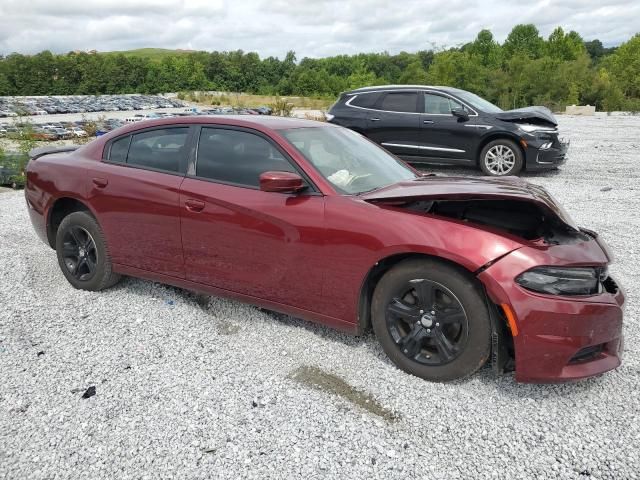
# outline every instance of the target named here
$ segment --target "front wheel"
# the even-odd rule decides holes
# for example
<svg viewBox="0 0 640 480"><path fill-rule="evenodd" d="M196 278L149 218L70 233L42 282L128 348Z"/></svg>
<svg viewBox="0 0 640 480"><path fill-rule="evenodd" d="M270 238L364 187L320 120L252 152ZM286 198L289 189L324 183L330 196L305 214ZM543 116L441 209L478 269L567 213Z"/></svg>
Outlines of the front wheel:
<svg viewBox="0 0 640 480"><path fill-rule="evenodd" d="M479 163L480 167L484 174L491 176L496 176L517 175L521 170L523 166L523 153L515 142L507 139L500 139L489 142L483 149L480 154Z"/></svg>
<svg viewBox="0 0 640 480"><path fill-rule="evenodd" d="M75 288L93 291L101 290L112 286L119 280L120 276L112 272L112 264L109 252L101 230L96 220L88 212L80 211L69 214L62 220L56 234L56 249L59 266L67 279Z"/></svg>
<svg viewBox="0 0 640 480"><path fill-rule="evenodd" d="M486 362L490 352L490 322L488 310L482 294L473 279L457 268L436 260L405 260L385 274L376 287L372 302L372 322L374 331L385 352L397 367L409 373L427 380L442 382L463 378L472 374Z"/></svg>

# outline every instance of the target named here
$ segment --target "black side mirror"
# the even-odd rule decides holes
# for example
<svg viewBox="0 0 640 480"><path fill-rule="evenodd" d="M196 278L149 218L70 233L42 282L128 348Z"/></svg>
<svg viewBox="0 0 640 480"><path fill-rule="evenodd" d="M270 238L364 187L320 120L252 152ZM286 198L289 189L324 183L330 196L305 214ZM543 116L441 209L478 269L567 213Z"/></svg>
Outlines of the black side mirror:
<svg viewBox="0 0 640 480"><path fill-rule="evenodd" d="M468 120L469 119L469 115L467 111L462 108L455 108L451 110L452 114L457 117L464 120Z"/></svg>

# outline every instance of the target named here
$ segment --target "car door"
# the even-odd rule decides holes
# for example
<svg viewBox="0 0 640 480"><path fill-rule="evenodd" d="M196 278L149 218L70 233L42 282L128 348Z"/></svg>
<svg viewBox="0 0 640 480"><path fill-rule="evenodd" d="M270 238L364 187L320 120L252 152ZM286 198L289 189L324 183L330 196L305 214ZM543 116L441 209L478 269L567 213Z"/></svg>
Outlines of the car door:
<svg viewBox="0 0 640 480"><path fill-rule="evenodd" d="M423 113L421 117L421 122L423 145L423 153L426 158L433 161L442 161L446 163L470 163L475 161L475 147L478 143L482 131L476 128L469 128L468 125L474 124L470 120L454 116L451 112L454 108L464 109L472 115L475 113L451 97L433 92L423 92Z"/></svg>
<svg viewBox="0 0 640 480"><path fill-rule="evenodd" d="M324 230L317 225L322 225L324 216L324 198L311 185L303 192L296 195L261 191L259 187L259 174L268 171L280 171L299 172L290 159L272 140L257 131L235 127L215 127L203 126L198 134L197 153L193 167L181 187L180 202L182 213L182 241L185 258L186 278L192 281L271 301L317 311L322 288L323 270L316 267L322 262L316 254L324 239Z"/></svg>
<svg viewBox="0 0 640 480"><path fill-rule="evenodd" d="M96 211L114 262L123 265L170 276L184 278L183 254L180 233L180 216L179 189L186 170L187 152L190 140L190 128L185 126L153 128L116 138L106 145L103 161L98 163L88 171L90 203Z"/></svg>
<svg viewBox="0 0 640 480"><path fill-rule="evenodd" d="M418 108L418 100L419 96L417 91L406 91L383 92L373 109L368 110L367 123L365 135L391 152L404 158L413 156L420 152L421 136L420 116Z"/></svg>

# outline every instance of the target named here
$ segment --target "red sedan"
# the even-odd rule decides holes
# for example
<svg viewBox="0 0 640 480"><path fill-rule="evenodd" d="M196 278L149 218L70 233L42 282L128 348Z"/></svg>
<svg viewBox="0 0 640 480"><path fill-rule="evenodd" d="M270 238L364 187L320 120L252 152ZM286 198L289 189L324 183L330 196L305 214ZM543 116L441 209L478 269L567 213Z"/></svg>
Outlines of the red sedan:
<svg viewBox="0 0 640 480"><path fill-rule="evenodd" d="M596 233L578 227L545 190L515 178L489 179L424 176L355 132L333 125L286 118L226 116L173 118L141 122L122 127L72 152L44 148L34 152L27 168L26 198L31 220L39 236L56 251L61 270L73 287L97 291L114 285L123 274L237 299L358 334L371 326L388 356L399 368L430 381L447 381L472 374L489 360L496 371L514 370L518 381L555 382L592 376L618 367L622 348L623 291L606 272L612 255Z"/></svg>

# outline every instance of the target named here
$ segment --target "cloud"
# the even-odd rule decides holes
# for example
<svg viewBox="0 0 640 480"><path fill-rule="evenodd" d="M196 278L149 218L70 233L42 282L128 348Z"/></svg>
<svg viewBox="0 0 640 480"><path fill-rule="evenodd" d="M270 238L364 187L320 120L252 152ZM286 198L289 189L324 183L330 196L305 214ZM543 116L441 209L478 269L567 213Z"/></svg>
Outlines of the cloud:
<svg viewBox="0 0 640 480"><path fill-rule="evenodd" d="M394 4L384 0L295 0L68 0L61 2L46 0L3 0L0 4L0 54L37 52L43 50L65 52L77 49L107 51L146 47L176 48L206 50L233 50L256 51L263 57L271 55L283 57L288 50L294 50L299 58L378 51L398 52L459 45L472 40L480 29L489 28L498 40L503 40L516 23L535 23L545 37L559 24L566 30L575 30L586 39L598 38L606 45L617 45L637 33L640 3L634 0L448 0L407 0Z"/></svg>

